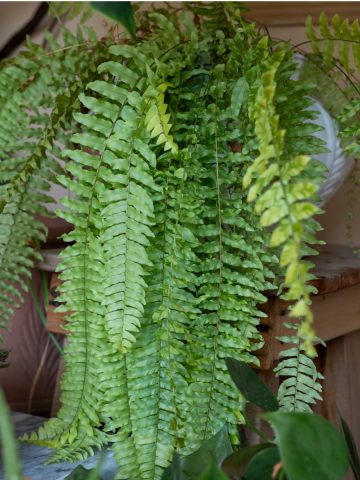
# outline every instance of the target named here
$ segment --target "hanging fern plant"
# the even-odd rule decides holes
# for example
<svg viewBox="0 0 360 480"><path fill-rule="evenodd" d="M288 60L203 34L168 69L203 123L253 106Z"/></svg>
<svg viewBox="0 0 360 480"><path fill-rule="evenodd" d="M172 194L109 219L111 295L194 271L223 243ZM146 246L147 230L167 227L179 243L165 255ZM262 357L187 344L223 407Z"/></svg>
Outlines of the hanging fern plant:
<svg viewBox="0 0 360 480"><path fill-rule="evenodd" d="M0 315L4 327L20 301L19 289L26 288L26 277L39 256L38 245L45 237L44 226L33 216L44 212L50 182L62 184L71 192L58 215L74 226L63 238L69 244L62 253L59 268L62 281L59 311L67 311L67 341L60 412L26 440L55 448L49 461L80 459L111 443L119 466L118 479L159 479L175 453L190 454L227 423L232 444L238 443L237 424L242 421L244 402L226 370L225 357L256 365L256 351L264 342L258 330L266 291L280 287L279 277L283 276L283 297L292 303L294 336L281 339L292 347L284 351L276 373L286 378L278 391L281 408L291 411L307 410L320 396L320 375L313 364L315 333L312 326L311 299L311 265L304 259L317 243L317 191L323 179L323 168L311 157L325 148L314 135L317 128L311 108L311 86L294 78L296 64L291 46L261 35L253 24L244 20L238 3L184 4L184 11L160 10L139 15L137 39L107 37L99 41L89 29L87 38L80 29L76 38L64 29L64 48L49 36L50 52L33 45L12 60L3 64L0 73L1 130L0 135L1 158ZM340 116L343 126L357 113L359 102L354 100ZM343 67L349 69L347 46L339 45ZM328 46L335 37L322 20L322 31ZM333 21L333 28L349 36L346 25ZM318 54L322 52L310 25L310 36ZM341 135L354 137L354 132L344 127ZM329 62L329 46L323 61Z"/></svg>

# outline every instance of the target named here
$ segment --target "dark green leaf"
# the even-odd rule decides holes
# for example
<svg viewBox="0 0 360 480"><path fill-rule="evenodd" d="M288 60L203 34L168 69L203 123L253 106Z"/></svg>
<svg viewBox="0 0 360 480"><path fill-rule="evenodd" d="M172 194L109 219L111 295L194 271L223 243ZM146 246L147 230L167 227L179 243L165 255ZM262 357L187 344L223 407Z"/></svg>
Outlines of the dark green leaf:
<svg viewBox="0 0 360 480"><path fill-rule="evenodd" d="M97 10L105 16L113 20L122 24L131 35L134 40L136 37L136 33L135 22L132 9L131 2L125 1L92 1L90 3L93 9Z"/></svg>
<svg viewBox="0 0 360 480"><path fill-rule="evenodd" d="M182 480L181 461L179 454L175 454L173 458L172 462L165 470L162 476L162 480Z"/></svg>
<svg viewBox="0 0 360 480"><path fill-rule="evenodd" d="M272 393L253 370L245 363L231 358L226 358L226 364L232 379L240 391L246 399L266 411L273 411L278 410L279 406L276 399Z"/></svg>
<svg viewBox="0 0 360 480"><path fill-rule="evenodd" d="M275 445L267 441L266 443L263 443L245 448L236 451L224 460L222 467L226 474L233 478L239 478L243 475L248 464L254 456L258 454L262 450L270 448Z"/></svg>
<svg viewBox="0 0 360 480"><path fill-rule="evenodd" d="M65 477L65 480L101 480L101 477L97 474L97 469L93 469L89 470L80 465L74 469L69 476Z"/></svg>
<svg viewBox="0 0 360 480"><path fill-rule="evenodd" d="M17 445L10 419L9 412L2 390L0 389L0 442L2 449L3 467L5 478L7 480L20 480L22 479L20 463L17 450Z"/></svg>
<svg viewBox="0 0 360 480"><path fill-rule="evenodd" d="M211 461L215 460L216 463L221 464L227 456L228 457L232 452L232 448L229 437L227 427L225 424L224 427L214 436L210 439L198 450L192 454L182 459L182 470L184 479L193 479L198 477L203 474Z"/></svg>
<svg viewBox="0 0 360 480"><path fill-rule="evenodd" d="M360 480L360 462L357 447L350 429L344 418L340 414L341 425L348 451L350 463L353 472L356 480Z"/></svg>
<svg viewBox="0 0 360 480"><path fill-rule="evenodd" d="M228 478L225 474L220 468L215 460L212 460L212 461L206 471L199 478L199 480L228 480Z"/></svg>
<svg viewBox="0 0 360 480"><path fill-rule="evenodd" d="M281 458L284 462L284 466L288 480L334 480L343 478L348 468L348 457L345 443L340 432L322 417L312 413L284 412L277 412L264 415L270 422L275 430Z"/></svg>
<svg viewBox="0 0 360 480"><path fill-rule="evenodd" d="M249 464L246 470L244 475L243 480L268 480L272 478L273 469L276 464L280 462L279 452L277 447L273 447L268 449L261 451L256 455L252 459Z"/></svg>

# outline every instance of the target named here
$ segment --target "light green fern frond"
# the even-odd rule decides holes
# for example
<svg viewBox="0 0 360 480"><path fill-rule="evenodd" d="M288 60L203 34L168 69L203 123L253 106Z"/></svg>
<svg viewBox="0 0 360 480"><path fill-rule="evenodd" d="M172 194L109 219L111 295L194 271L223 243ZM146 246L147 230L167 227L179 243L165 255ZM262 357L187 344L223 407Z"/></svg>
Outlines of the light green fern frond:
<svg viewBox="0 0 360 480"><path fill-rule="evenodd" d="M310 306L312 289L308 282L313 278L310 272L312 265L302 257L311 254L315 251L305 245L316 244L315 234L318 228L312 217L320 211L313 202L322 177L322 171L310 157L301 153L318 153L320 145L310 137L315 127L308 123L306 109L308 105L302 94L295 100L300 93L294 88L296 115L290 112L292 103L288 98L282 103L275 103L275 94L277 87L277 77L283 77L282 70L287 76L292 75L288 65L284 52L274 54L267 66L255 98L250 108L250 117L254 122L256 135L259 142L259 155L248 169L244 179L244 186L252 185L249 190L248 199L255 202L255 211L261 215L260 222L263 227L273 226L270 243L274 247L280 247L280 265L285 271L284 285L287 292L282 296L288 301L293 302L290 311L291 315L301 321L298 333L304 344L294 340L299 350L295 355L295 348L282 354L296 359L281 360L278 370L280 375L287 373L292 377L286 380L279 394L280 402L283 407L293 410L303 406L298 400L297 394L303 387L299 377L305 355L314 357L315 351L313 344L315 337L312 325L313 317ZM319 389L316 383L320 376L309 377L312 383L311 387L314 391ZM313 403L313 396L301 397L308 400L308 404ZM293 368L288 370L286 366L291 363ZM278 85L287 85L282 80ZM313 362L308 358L308 364Z"/></svg>
<svg viewBox="0 0 360 480"><path fill-rule="evenodd" d="M255 102L250 108L250 116L255 124L255 132L259 141L259 155L248 169L244 179L244 186L247 187L253 182L248 195L248 201L256 200L255 209L261 216L261 226L266 227L277 224L271 236L271 243L273 247L282 246L280 261L282 267L286 268L285 285L289 290L286 295L287 300L297 302L292 310L293 316L304 319L300 332L306 343L306 350L311 353L315 353L311 346L314 334L311 329L312 319L309 290L306 283L309 278L309 266L301 260L301 253L303 233L302 222L319 212L318 207L306 200L313 197L317 190L317 184L311 181L305 182L297 179L304 171L310 160L309 156L299 155L282 165L280 158L284 153L284 142L286 131L279 128L279 117L276 113L274 102L274 98L276 86L275 75L282 59L278 60L277 56L262 77L262 84L258 91ZM267 201L272 198L272 205Z"/></svg>

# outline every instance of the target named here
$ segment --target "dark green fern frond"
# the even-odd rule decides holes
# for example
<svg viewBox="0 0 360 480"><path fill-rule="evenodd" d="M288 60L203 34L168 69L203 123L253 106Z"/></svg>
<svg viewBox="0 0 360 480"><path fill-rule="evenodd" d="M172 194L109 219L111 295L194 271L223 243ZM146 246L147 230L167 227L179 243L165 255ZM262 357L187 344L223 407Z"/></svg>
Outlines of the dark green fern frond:
<svg viewBox="0 0 360 480"><path fill-rule="evenodd" d="M190 108L186 114L197 120L195 125L189 125L187 132L181 123L182 135L192 140L193 144L189 149L190 161L187 171L187 192L194 206L193 231L198 242L194 249L196 260L193 267L197 277L198 313L192 315L189 365L189 388L184 399L189 413L184 426L185 439L184 452L194 451L226 422L229 423L233 442L237 441L236 425L241 418L240 410L241 400L227 372L224 357L231 356L249 362L257 361L250 352L261 346L261 337L256 328L262 315L256 305L266 299L260 292L270 285L266 280L267 268L262 264L263 248L261 237L252 219L251 207L247 206L242 189L242 178L244 174L244 159L240 149L232 151L232 144L242 145L244 133L241 121L234 120L231 116L230 99L226 94L236 81L232 78L233 58L228 63L213 66L205 77L206 69L198 67L198 73L203 73L206 87L200 96L202 88L199 80L199 91L184 95ZM221 52L224 46L221 38L216 48ZM211 53L216 57L217 49Z"/></svg>
<svg viewBox="0 0 360 480"><path fill-rule="evenodd" d="M8 96L1 96L2 107L0 115L3 125L0 141L0 171L1 175L0 196L0 224L3 225L0 241L0 295L3 300L1 308L1 323L6 327L14 311L22 303L19 288L26 290L26 279L35 261L41 259L35 248L46 239L46 229L39 220L34 219L35 215L48 215L45 205L52 200L46 195L52 181L56 184L56 177L62 170L59 158L60 145L66 145L67 140L62 131L71 121L70 109L75 103L83 81L87 82L87 76L93 72L93 63L98 53L91 59L84 57L87 62L86 67L81 60L83 78L78 77L77 66L72 62L60 61L59 55L64 58L63 51L51 56L39 47L29 44L29 49L13 62L5 63L0 72L0 82L12 85L4 90ZM60 79L60 71L68 73L69 86Z"/></svg>

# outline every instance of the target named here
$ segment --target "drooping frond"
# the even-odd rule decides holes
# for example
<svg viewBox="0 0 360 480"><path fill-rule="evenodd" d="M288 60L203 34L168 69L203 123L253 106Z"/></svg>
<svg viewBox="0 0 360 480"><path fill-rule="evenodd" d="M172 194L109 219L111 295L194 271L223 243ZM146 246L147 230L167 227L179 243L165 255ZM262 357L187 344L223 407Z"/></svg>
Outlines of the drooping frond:
<svg viewBox="0 0 360 480"><path fill-rule="evenodd" d="M20 305L22 296L18 289L26 290L26 280L35 261L41 259L35 247L46 238L46 229L40 221L33 217L38 214L47 215L46 203L52 200L45 194L50 188L50 182L54 182L57 174L61 173L61 166L58 161L59 153L59 146L56 142L64 143L62 129L69 124L69 112L76 99L82 84L93 69L93 60L89 60L83 67L82 77L78 78L73 61L61 62L57 55L52 56L40 48L29 44L29 51L21 55L18 60L5 62L0 74L0 82L7 85L0 100L2 106L0 115L3 126L0 141L0 169L2 182L0 186L0 224L2 225L0 241L0 259L1 271L0 275L1 321L2 326L6 326L15 309ZM67 71L69 84L59 80L59 69L61 64L63 71Z"/></svg>
<svg viewBox="0 0 360 480"><path fill-rule="evenodd" d="M119 263L123 263L125 272L134 265L141 269L141 237L146 225L140 229L137 214L138 203L131 196L143 187L131 184L131 157L140 164L145 162L132 151L132 145L122 141L124 120L127 119L126 132L138 127L136 110L129 104L126 92L120 85L127 85L137 80L135 73L120 64L115 73L115 64L101 64L98 70L118 74L118 86L104 80L90 83L87 88L101 94L100 98L83 94L79 97L84 106L92 109L88 114L76 113L75 118L83 127L83 131L72 136L73 142L79 145L79 149L65 152L70 160L66 168L70 175L76 176L76 183L70 176L62 177L61 182L75 195L64 200L68 210L60 213L67 221L71 221L75 228L65 239L70 242L77 240L64 251L61 267L64 271L60 276L64 281L61 291L65 301L65 310L74 312L68 318L69 344L66 349L66 372L62 384L62 404L58 417L62 423L60 430L55 431L57 445L73 442L88 424L88 436L96 436L96 427L101 423L98 416L100 399L99 380L96 373L99 357L109 349L108 340L121 347L132 338L132 329L137 317L132 314L141 308L143 286L137 282L136 270L131 272L136 278L127 287L135 285L128 293L124 288L125 280L114 282L114 272L116 279L124 273L113 271ZM120 334L116 337L111 325L116 315L121 319L122 312L125 319L118 330ZM134 93L129 100L139 108L139 99ZM123 221L124 213L129 210L134 213ZM110 231L113 239L104 246ZM46 433L40 435L40 439L50 436ZM74 391L73 378L78 378ZM105 188L109 184L114 187L110 190ZM123 262L124 248L127 256ZM52 421L48 429L51 435ZM147 211L141 213L145 219ZM128 76L120 76L124 71Z"/></svg>
<svg viewBox="0 0 360 480"><path fill-rule="evenodd" d="M256 305L266 300L261 291L271 286L266 280L268 274L262 242L242 189L242 180L244 173L244 160L241 150L245 134L242 123L232 112L242 109L231 109L229 91L235 83L233 67L235 58L231 58L227 64L212 65L212 70L206 70L207 65L198 65L188 73L190 90L185 97L188 110L182 114L195 119L186 129L183 121L178 127L182 137L191 139L193 144L189 149L190 160L187 172L187 190L194 206L193 231L197 239L194 251L196 255L193 268L197 278L198 312L193 316L190 336L189 385L185 400L189 412L184 426L185 440L184 452L190 452L197 448L227 422L230 426L233 443L237 442L236 425L241 417L240 410L242 402L228 374L224 360L227 355L248 362L256 361L251 352L261 347L261 338L257 328L262 314ZM206 52L210 50L216 62L218 53L225 50L221 37L215 45L202 45ZM196 80L201 74L201 82Z"/></svg>
<svg viewBox="0 0 360 480"><path fill-rule="evenodd" d="M184 200L186 185L183 175L184 170L174 159L170 152L159 157L158 166L168 173L158 180L162 186L162 191L155 199L155 215L157 222L150 258L153 266L148 273L148 285L143 325L137 342L126 356L130 369L129 398L137 419L133 427L133 436L137 445L140 478L149 479L160 479L163 470L170 462L174 452L183 446L183 426L185 415L185 406L182 401L187 387L186 356L186 342L190 325L189 317L197 312L193 286L196 280L188 265L192 258L191 247L196 240L190 230L183 223L187 208L191 208ZM124 448L120 442L116 448L120 456ZM124 473L120 467L119 478L123 478Z"/></svg>
<svg viewBox="0 0 360 480"><path fill-rule="evenodd" d="M247 171L244 181L245 186L252 184L248 196L249 201L255 201L255 210L261 215L260 222L263 227L274 226L271 236L270 244L274 247L280 247L280 265L285 271L284 287L286 291L282 298L294 303L291 307L291 316L301 320L298 334L304 343L294 339L295 347L281 355L286 359L281 361L278 370L279 375L289 374L290 378L286 380L279 394L279 400L282 407L290 410L305 409L314 401L312 395L302 397L303 404L298 400L303 388L300 376L302 366L301 359L315 354L313 343L315 337L312 325L311 298L312 288L308 282L313 278L310 272L312 265L301 257L315 252L306 245L316 244L315 234L318 228L316 222L311 218L320 211L313 202L322 177L322 171L308 155L319 151L319 144L310 137L315 128L308 120L306 110L308 103L301 91L303 87L293 88L294 102L275 102L278 76L280 85L286 85L283 81L284 75L290 80L291 70L287 66L288 61L283 52L274 54L273 58L265 59L266 69L259 88L253 101L250 105L250 117L254 122L256 135L259 142L259 154ZM314 392L320 388L316 385L319 375L314 375L308 379ZM309 357L306 363L315 366ZM296 115L291 111L296 108ZM286 369L291 364L292 369Z"/></svg>
<svg viewBox="0 0 360 480"><path fill-rule="evenodd" d="M182 444L183 406L181 402L182 394L186 386L185 351L186 346L185 339L189 323L188 316L196 311L196 300L187 287L187 282L195 280L186 267L190 254L187 249L195 239L191 232L182 222L182 212L186 211L186 204L183 198L185 190L183 160L177 154L177 147L169 133L170 125L163 94L151 96L144 122L152 137L157 135L156 147L152 142L152 149L157 152L166 151L157 158L157 188L154 194L154 214L153 237L150 241L149 258L151 262L146 271L146 304L137 340L122 360L122 394L115 397L107 396L114 418L108 424L116 428L123 421L123 427L116 436L115 453L120 465L118 478L160 479L163 470L170 462L173 454ZM178 61L178 69L183 64ZM123 413L119 417L119 408Z"/></svg>
<svg viewBox="0 0 360 480"><path fill-rule="evenodd" d="M135 340L144 312L146 280L146 269L152 266L147 251L153 233L151 229L153 222L153 202L150 192L160 192L161 188L155 183L152 173L156 165L156 158L148 144L152 139L166 149L170 140L168 118L159 98L164 82L135 57L130 69L129 61L125 67L123 52L127 57L132 47L110 50L120 56L100 64L98 70L103 77L87 85L87 91L79 97L82 105L88 109L87 113L78 112L73 116L82 127L81 132L72 136L72 141L78 145L77 149L65 151L65 155L69 158L66 168L69 175L60 178L61 183L74 194L63 201L67 209L58 214L74 225L74 230L64 238L75 243L64 250L61 267L63 310L71 311L67 323L69 343L66 349L66 370L62 383L62 407L55 422L51 421L39 434L39 440L57 446L67 443L66 455L76 455L80 446L77 442L86 424L88 435L98 442L100 421L104 423L106 431L119 434L126 448L131 450L135 432L132 420L133 410L129 405L129 392L130 388L125 354ZM161 106L154 123L151 112L154 103ZM149 71L155 86L149 88L144 81ZM97 368L100 361L105 365L99 373ZM135 473L132 463L126 471ZM125 440L132 431L132 440ZM72 388L76 377L77 389ZM119 373L114 379L114 371Z"/></svg>
<svg viewBox="0 0 360 480"><path fill-rule="evenodd" d="M56 167L61 149L65 166L55 180L71 191L58 214L73 225L73 230L64 237L68 244L61 257L61 310L69 312L66 326L68 333L60 410L56 418L49 421L30 440L56 448L49 461L82 459L105 444L112 444L119 467L117 478L124 480L158 480L175 452L181 455L192 452L227 423L233 444L238 443L237 423L242 420L243 401L229 376L224 359L229 356L252 364L257 362L255 352L263 343L258 327L264 314L259 308L278 273L278 255L285 275L285 299L296 302L291 313L307 320L299 333L311 343L312 333L307 330L310 318L310 266L302 257L312 252L317 226L312 217L319 209L313 204L322 172L309 156L323 148L315 138L307 90L293 76L296 65L286 45L276 46L241 18L238 3L194 6L193 16L173 9L167 18L163 9L144 15L138 43L95 47L93 59L89 45L84 45L87 74L77 73L76 56L71 48L53 58L56 81L50 79L51 95L36 103L32 114L35 121L24 122L26 128L36 128L36 146L41 145L39 156L34 146L10 172L4 187L5 211L27 182L41 182L44 151ZM277 374L288 377L279 393L280 403L287 409L306 408L319 397L318 376L298 337L284 339L295 346L283 353ZM61 62L66 62L77 90L61 85ZM23 148L24 137L14 136L15 152ZM66 104L61 102L63 92L71 92ZM56 50L55 40L49 37L48 43ZM17 70L20 84L25 81Z"/></svg>

